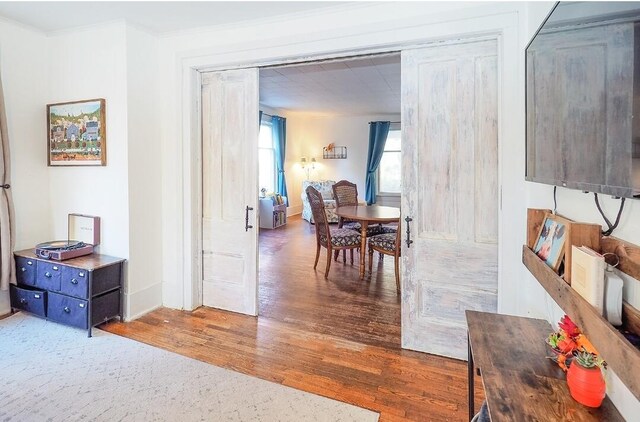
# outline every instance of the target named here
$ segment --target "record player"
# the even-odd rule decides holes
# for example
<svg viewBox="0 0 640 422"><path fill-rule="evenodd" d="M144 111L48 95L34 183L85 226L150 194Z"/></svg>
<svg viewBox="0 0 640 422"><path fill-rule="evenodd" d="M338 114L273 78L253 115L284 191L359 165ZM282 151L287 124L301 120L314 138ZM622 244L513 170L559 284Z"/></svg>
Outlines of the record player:
<svg viewBox="0 0 640 422"><path fill-rule="evenodd" d="M52 241L38 244L35 249L35 254L41 258L61 261L94 253L94 247L100 244L100 217L77 214L68 214L68 236L67 240Z"/></svg>

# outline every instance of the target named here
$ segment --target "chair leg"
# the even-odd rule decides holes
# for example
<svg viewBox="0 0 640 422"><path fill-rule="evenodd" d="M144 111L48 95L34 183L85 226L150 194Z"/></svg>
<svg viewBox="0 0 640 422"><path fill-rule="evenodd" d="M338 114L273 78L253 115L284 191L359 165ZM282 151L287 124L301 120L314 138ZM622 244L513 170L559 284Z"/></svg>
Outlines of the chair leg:
<svg viewBox="0 0 640 422"><path fill-rule="evenodd" d="M334 253L334 260L337 261L340 253L339 249L338 251L337 249Z"/></svg>
<svg viewBox="0 0 640 422"><path fill-rule="evenodd" d="M328 278L329 270L330 270L332 253L332 248L328 247L330 248L327 248L327 261L325 274L325 278Z"/></svg>
<svg viewBox="0 0 640 422"><path fill-rule="evenodd" d="M354 250L352 249L350 249L350 262L352 266L354 262Z"/></svg>
<svg viewBox="0 0 640 422"><path fill-rule="evenodd" d="M317 243L317 248L315 261L314 266L314 271L316 268L318 263L320 252L321 247L320 243Z"/></svg>
<svg viewBox="0 0 640 422"><path fill-rule="evenodd" d="M384 255L383 253L379 253L379 260L382 261L384 260Z"/></svg>
<svg viewBox="0 0 640 422"><path fill-rule="evenodd" d="M372 274L373 260L373 256L374 252L372 248L370 246L369 251L369 273Z"/></svg>
<svg viewBox="0 0 640 422"><path fill-rule="evenodd" d="M396 281L397 293L400 293L400 287L399 268L399 257L396 256L395 259L395 277Z"/></svg>
<svg viewBox="0 0 640 422"><path fill-rule="evenodd" d="M343 249L343 264L346 264L346 249Z"/></svg>

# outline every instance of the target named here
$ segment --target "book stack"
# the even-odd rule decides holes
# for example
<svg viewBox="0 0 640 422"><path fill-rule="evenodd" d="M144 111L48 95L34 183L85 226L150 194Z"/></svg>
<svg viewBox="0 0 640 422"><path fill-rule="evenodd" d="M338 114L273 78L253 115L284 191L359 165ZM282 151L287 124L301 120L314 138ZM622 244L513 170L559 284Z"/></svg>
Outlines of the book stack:
<svg viewBox="0 0 640 422"><path fill-rule="evenodd" d="M577 247L573 244L572 249L572 280L571 285L583 298L597 309L602 314L604 314L605 274L605 261L603 255L585 246Z"/></svg>

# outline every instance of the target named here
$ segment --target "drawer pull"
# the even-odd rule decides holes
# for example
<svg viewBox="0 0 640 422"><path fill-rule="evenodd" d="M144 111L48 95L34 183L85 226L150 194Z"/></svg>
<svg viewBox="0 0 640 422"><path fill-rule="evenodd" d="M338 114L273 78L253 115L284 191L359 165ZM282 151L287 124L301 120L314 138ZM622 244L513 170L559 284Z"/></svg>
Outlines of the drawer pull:
<svg viewBox="0 0 640 422"><path fill-rule="evenodd" d="M71 280L71 284L77 285L78 284L78 280L76 278L72 278Z"/></svg>
<svg viewBox="0 0 640 422"><path fill-rule="evenodd" d="M84 308L85 306L85 304L84 303L80 303L79 306L80 308Z"/></svg>
<svg viewBox="0 0 640 422"><path fill-rule="evenodd" d="M27 265L31 266L32 264L33 266L33 262L31 261L27 261Z"/></svg>
<svg viewBox="0 0 640 422"><path fill-rule="evenodd" d="M27 302L28 301L24 298L21 298L20 301L21 304L26 304Z"/></svg>
<svg viewBox="0 0 640 422"><path fill-rule="evenodd" d="M36 299L40 299L41 298L40 294L34 294L34 298Z"/></svg>
<svg viewBox="0 0 640 422"><path fill-rule="evenodd" d="M21 267L21 271L24 272L26 272L26 268L25 267Z"/></svg>
<svg viewBox="0 0 640 422"><path fill-rule="evenodd" d="M52 277L52 274L49 272L45 272L45 277L50 278Z"/></svg>
<svg viewBox="0 0 640 422"><path fill-rule="evenodd" d="M66 313L70 313L70 308L65 306L63 309L64 312Z"/></svg>
<svg viewBox="0 0 640 422"><path fill-rule="evenodd" d="M59 268L57 266L53 266L52 268L54 271L58 271Z"/></svg>
<svg viewBox="0 0 640 422"><path fill-rule="evenodd" d="M84 272L81 272L77 275L80 277L84 277L85 276Z"/></svg>

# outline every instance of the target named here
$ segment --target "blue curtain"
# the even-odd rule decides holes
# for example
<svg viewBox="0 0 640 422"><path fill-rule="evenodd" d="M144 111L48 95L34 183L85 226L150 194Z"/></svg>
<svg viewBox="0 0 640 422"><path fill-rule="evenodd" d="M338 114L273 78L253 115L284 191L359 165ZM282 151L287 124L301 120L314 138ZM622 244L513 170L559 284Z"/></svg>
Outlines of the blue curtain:
<svg viewBox="0 0 640 422"><path fill-rule="evenodd" d="M277 176L276 187L276 191L281 195L287 197L286 205L288 206L288 197L284 169L286 145L286 118L278 116L272 116L271 123L272 121L272 136L274 144Z"/></svg>
<svg viewBox="0 0 640 422"><path fill-rule="evenodd" d="M379 121L377 122L370 122L369 144L367 160L367 170L365 192L365 199L369 205L376 203L377 185L377 171L382 157L390 126L390 121Z"/></svg>

